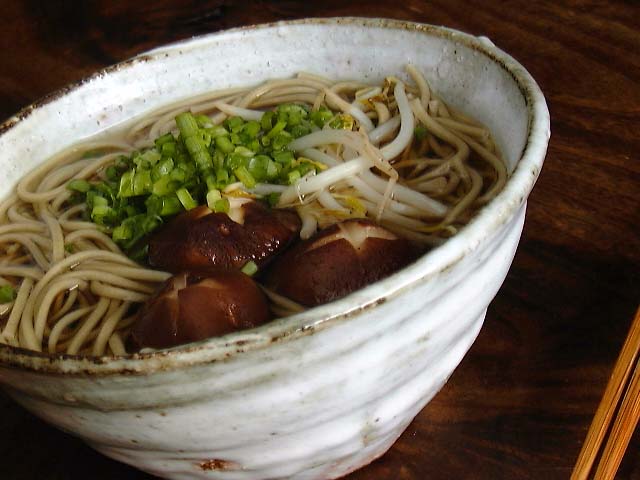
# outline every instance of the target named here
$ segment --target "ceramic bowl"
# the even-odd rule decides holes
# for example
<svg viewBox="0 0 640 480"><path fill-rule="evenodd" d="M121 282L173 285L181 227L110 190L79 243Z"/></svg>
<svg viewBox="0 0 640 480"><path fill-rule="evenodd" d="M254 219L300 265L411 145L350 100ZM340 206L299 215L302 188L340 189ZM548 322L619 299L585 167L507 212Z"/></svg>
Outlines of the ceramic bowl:
<svg viewBox="0 0 640 480"><path fill-rule="evenodd" d="M87 358L46 355L0 346L0 384L14 399L43 420L77 436L103 454L161 477L180 479L329 479L343 476L382 455L448 379L477 336L489 304L506 276L521 234L527 198L542 166L549 137L549 117L543 95L527 70L485 38L477 38L454 30L421 24L378 19L340 18L303 20L236 29L197 38L161 48L105 70L26 109L0 127L0 161L6 176L0 187L0 196L6 196L18 179L50 155L82 139L170 101L210 90L308 71L336 78L354 78L377 82L390 74L402 75L406 63L417 65L443 99L484 122L492 131L509 164L511 176L504 190L459 234L397 274L335 302L254 329L161 352L117 358Z"/></svg>

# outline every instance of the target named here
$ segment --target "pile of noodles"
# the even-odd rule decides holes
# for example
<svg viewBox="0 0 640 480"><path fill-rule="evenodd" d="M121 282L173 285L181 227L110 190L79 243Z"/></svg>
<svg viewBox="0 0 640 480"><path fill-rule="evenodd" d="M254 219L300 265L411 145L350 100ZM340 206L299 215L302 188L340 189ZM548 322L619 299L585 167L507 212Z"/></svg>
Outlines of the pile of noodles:
<svg viewBox="0 0 640 480"><path fill-rule="evenodd" d="M108 235L94 223L82 220L84 205L70 205L67 184L71 179L97 179L117 157L153 145L154 138L176 129L174 117L185 110L208 115L216 125L230 115L259 120L263 111L283 103L302 103L314 108L324 105L354 120L354 129L337 130L326 128L294 140L288 148L320 165L320 173L307 175L291 186L260 184L247 192L241 183L230 185L224 193L229 196L280 193L279 207L296 208L303 222L301 237L308 238L319 228L347 218L368 216L400 235L425 246L436 245L452 235L501 190L508 174L487 129L437 98L416 68L406 67L413 84L407 85L391 76L381 86L373 86L357 82L336 82L303 72L292 79L271 80L257 87L217 91L176 103L147 116L125 132L78 145L50 159L22 179L13 194L0 204L0 284L10 284L18 291L14 301L0 306L0 343L51 353L98 355L125 355L126 341L138 304L148 298L170 274L145 268L126 257ZM297 310L296 304L270 294L276 314ZM427 132L420 140L414 140L414 129L419 125ZM87 159L86 152L100 152Z"/></svg>

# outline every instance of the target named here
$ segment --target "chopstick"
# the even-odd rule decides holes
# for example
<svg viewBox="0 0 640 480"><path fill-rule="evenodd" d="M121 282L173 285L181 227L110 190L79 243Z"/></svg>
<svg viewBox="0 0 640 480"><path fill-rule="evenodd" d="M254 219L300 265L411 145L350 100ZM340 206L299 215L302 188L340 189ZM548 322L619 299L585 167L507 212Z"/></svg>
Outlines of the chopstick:
<svg viewBox="0 0 640 480"><path fill-rule="evenodd" d="M613 479L640 417L640 368L638 360L638 356L640 349L640 307L636 312L628 334L616 363L602 399L599 405L571 476L571 480L587 480L614 414L618 410L617 416L598 466L595 477L596 480L608 480ZM628 380L633 370L633 377L628 385ZM624 393L622 404L617 408Z"/></svg>
<svg viewBox="0 0 640 480"><path fill-rule="evenodd" d="M622 403L620 411L613 426L596 472L594 479L598 480L613 479L619 466L640 417L640 363L636 361L636 365L630 386L626 393Z"/></svg>

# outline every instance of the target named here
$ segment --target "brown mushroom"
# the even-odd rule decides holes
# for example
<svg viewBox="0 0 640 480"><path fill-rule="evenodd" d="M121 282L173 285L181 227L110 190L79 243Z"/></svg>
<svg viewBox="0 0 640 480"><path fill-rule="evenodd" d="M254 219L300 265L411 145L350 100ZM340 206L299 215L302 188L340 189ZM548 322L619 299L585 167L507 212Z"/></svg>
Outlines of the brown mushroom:
<svg viewBox="0 0 640 480"><path fill-rule="evenodd" d="M272 257L288 246L290 242L296 238L300 228L300 219L295 212L276 209L270 209L259 202L248 200L233 209L229 214L212 212L207 206L200 206L176 216L164 227L149 239L149 262L151 266L173 272L185 270L214 267L230 269L242 268L248 261L253 261L260 267L267 263Z"/></svg>
<svg viewBox="0 0 640 480"><path fill-rule="evenodd" d="M168 279L158 292L143 305L132 331L132 341L140 348L166 348L261 325L269 320L269 312L267 300L261 290L251 278L238 271L224 270L182 272Z"/></svg>
<svg viewBox="0 0 640 480"><path fill-rule="evenodd" d="M266 284L280 294L306 306L313 306L343 297L356 290L387 276L413 261L419 253L410 242L397 236L388 230L369 220L361 219L352 219L333 225L321 231L310 239L298 244L275 261L268 274Z"/></svg>

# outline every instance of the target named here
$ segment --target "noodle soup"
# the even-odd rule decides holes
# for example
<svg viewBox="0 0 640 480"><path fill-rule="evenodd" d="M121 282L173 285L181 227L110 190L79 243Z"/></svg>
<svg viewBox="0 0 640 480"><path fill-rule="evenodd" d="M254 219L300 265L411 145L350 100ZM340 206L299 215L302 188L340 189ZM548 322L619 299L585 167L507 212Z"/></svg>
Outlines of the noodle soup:
<svg viewBox="0 0 640 480"><path fill-rule="evenodd" d="M305 282L304 273L286 273L294 279L261 280L271 261L282 251L263 252L258 244L233 264L222 264L215 252L196 265L184 260L176 265L175 258L185 258L204 247L171 240L169 249L147 257L149 245L173 220L198 206L206 206L203 215L214 212L243 225L245 203L258 202L267 208L295 212L301 225L290 228L303 241L336 224L365 218L382 228L374 238L403 239L411 244L401 249L424 252L455 234L477 211L503 188L508 171L487 128L441 100L414 66L407 65L408 83L392 75L378 86L356 81L336 81L304 72L292 78L272 80L258 86L217 91L167 106L115 133L82 143L42 164L20 181L14 194L0 205L0 240L4 249L0 273L7 294L0 322L0 342L37 351L92 355L122 355L134 348L171 346L171 342L154 345L126 344L141 307L170 276L166 269L177 272L207 267L235 269L254 276L270 302L271 318L298 312L305 308L298 298L311 298L305 293L290 299L288 284ZM310 306L337 298L393 272L417 257L410 255L376 275L350 281L337 293L325 293L305 305ZM380 260L365 260L345 276L376 270ZM341 235L356 248L351 230L364 231L358 222L351 222ZM256 237L256 230L240 229L232 241L245 242L244 236ZM282 243L284 252L292 239L265 239L264 244ZM177 235L188 237L191 225L183 222ZM323 265L344 261L328 256L316 261ZM178 329L182 318L178 314L167 322ZM254 262L267 254L264 267ZM195 335L183 337L191 341L207 337Z"/></svg>

